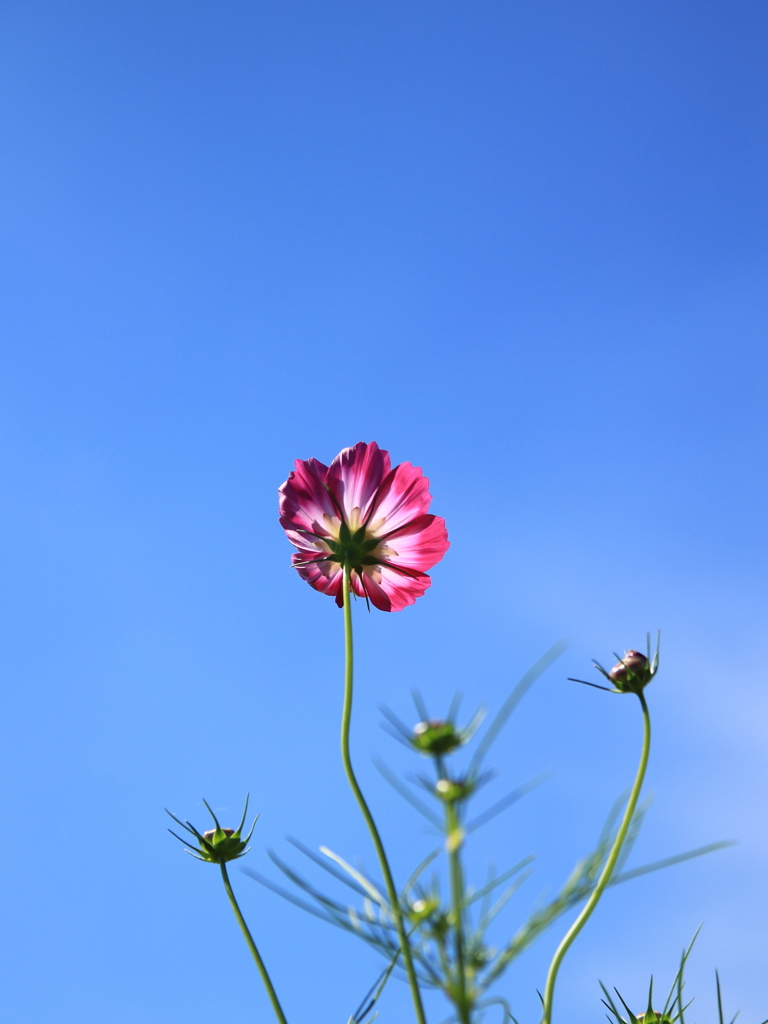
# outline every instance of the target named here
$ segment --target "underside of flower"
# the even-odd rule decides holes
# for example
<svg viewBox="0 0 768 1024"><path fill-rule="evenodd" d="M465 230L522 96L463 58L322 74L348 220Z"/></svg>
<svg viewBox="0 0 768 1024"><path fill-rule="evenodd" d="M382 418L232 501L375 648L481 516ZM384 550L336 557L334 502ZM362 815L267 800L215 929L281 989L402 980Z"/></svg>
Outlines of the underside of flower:
<svg viewBox="0 0 768 1024"><path fill-rule="evenodd" d="M343 605L343 573L349 571L352 592L371 601L380 610L397 611L413 603L432 583L426 571L438 562L449 546L444 519L427 513L431 500L426 479L419 468L405 462L392 469L388 453L373 443L360 443L341 452L328 467L314 459L298 460L287 481L280 488L280 522L292 544L299 550L291 559L299 574L317 590L335 597L338 605Z"/></svg>

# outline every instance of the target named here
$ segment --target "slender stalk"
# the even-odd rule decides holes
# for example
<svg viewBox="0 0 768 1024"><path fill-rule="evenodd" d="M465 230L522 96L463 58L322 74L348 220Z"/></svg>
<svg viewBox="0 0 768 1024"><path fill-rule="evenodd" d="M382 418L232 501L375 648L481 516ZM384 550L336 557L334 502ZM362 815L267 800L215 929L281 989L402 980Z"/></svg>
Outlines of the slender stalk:
<svg viewBox="0 0 768 1024"><path fill-rule="evenodd" d="M457 840L460 826L455 807L451 801L446 804L446 834L451 881L453 914L454 918L455 950L457 977L457 996L456 1001L460 1024L471 1024L469 1004L467 998L465 966L464 960L463 909L463 876L460 858L460 844Z"/></svg>
<svg viewBox="0 0 768 1024"><path fill-rule="evenodd" d="M345 635L345 685L341 737L341 751L345 774L370 833L379 861L395 923L418 1024L427 1024L409 943L397 892L380 835L356 778L352 765L350 753L350 733L353 691L353 642L350 593L350 569L345 567L343 579L343 600Z"/></svg>
<svg viewBox="0 0 768 1024"><path fill-rule="evenodd" d="M230 883L225 863L221 863L220 868L225 889L239 925L255 961L270 1000L274 1012L280 1024L288 1024L264 963L241 912Z"/></svg>
<svg viewBox="0 0 768 1024"><path fill-rule="evenodd" d="M651 726L648 708L642 690L638 694L642 709L644 724L644 734L641 756L636 776L622 821L605 864L593 891L584 907L562 940L554 955L548 971L543 1002L543 1013L542 1024L551 1024L553 997L557 974L564 957L573 942L589 919L610 879L620 853L633 817L642 787L649 757L651 738Z"/></svg>

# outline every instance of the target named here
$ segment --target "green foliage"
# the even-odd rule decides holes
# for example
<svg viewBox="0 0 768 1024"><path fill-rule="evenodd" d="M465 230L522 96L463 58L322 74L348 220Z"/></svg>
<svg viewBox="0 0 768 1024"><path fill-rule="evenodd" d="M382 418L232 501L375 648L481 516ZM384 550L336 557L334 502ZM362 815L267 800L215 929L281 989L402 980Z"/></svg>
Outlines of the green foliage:
<svg viewBox="0 0 768 1024"><path fill-rule="evenodd" d="M683 951L680 966L670 988L669 993L661 1010L653 1009L653 977L650 978L646 1009L636 1015L631 1011L627 1003L615 987L614 991L623 1009L618 1009L611 995L601 981L600 985L605 996L602 1002L608 1011L607 1017L611 1024L666 1024L686 1024L685 1014L694 1000L685 1003L683 994L685 985L684 975L687 962L699 932L699 928L687 949ZM718 1018L718 1024L726 1024L723 1008L719 975L716 971L716 983ZM738 1011L728 1023L734 1024L738 1015ZM768 1020L761 1023L768 1024Z"/></svg>
<svg viewBox="0 0 768 1024"><path fill-rule="evenodd" d="M482 770L483 761L512 711L539 674L556 658L565 645L557 645L523 678L483 733L465 771L448 770L455 753L473 737L479 724L479 713L464 730L455 725L459 702L455 700L445 719L431 719L419 696L414 695L422 729L410 730L389 710L383 710L393 733L404 745L430 758L434 777L418 776L414 784L431 803L427 802L385 766L379 766L384 777L426 820L443 834L443 841L416 867L399 894L399 907L409 927L409 940L420 986L441 990L453 1005L457 1021L468 1021L485 1008L500 1006L508 1019L514 1019L507 1004L491 990L510 964L544 933L550 925L590 896L611 848L626 798L618 799L593 849L578 862L557 894L536 906L502 945L491 942L487 931L530 875L534 856L527 856L497 876L492 870L479 888L464 883L460 859L467 838L534 788L542 779L531 780L477 814L469 812L489 775ZM288 889L249 869L246 873L303 910L363 940L387 960L385 967L349 1021L361 1024L370 1013L392 973L400 973L400 952L394 914L382 884L324 846L317 853L296 840L289 840L298 851L354 897L326 893L271 850L268 855L293 888ZM718 843L623 872L647 808L642 806L634 816L611 886L701 855L728 844ZM437 869L441 853L446 854L450 886Z"/></svg>

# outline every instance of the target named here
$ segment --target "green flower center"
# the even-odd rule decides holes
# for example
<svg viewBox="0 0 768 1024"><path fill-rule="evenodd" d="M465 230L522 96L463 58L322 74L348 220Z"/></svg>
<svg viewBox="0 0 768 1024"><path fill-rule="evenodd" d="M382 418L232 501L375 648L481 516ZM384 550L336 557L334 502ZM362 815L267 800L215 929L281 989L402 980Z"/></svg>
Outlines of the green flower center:
<svg viewBox="0 0 768 1024"><path fill-rule="evenodd" d="M346 523L341 522L337 541L329 538L325 541L332 553L329 560L340 563L343 567L361 570L365 566L374 566L380 564L380 559L373 556L373 551L381 544L379 538L375 537L366 538L366 529L364 525L352 533Z"/></svg>

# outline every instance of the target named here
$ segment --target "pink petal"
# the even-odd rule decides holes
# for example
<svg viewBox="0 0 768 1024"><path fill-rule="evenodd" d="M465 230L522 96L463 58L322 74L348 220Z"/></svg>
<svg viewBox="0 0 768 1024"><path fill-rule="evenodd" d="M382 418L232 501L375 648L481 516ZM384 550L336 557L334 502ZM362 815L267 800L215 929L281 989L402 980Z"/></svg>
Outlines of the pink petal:
<svg viewBox="0 0 768 1024"><path fill-rule="evenodd" d="M295 537L290 531L307 531L323 536L328 536L328 531L324 524L323 515L336 515L336 509L325 485L328 473L328 467L313 458L305 461L296 460L294 471L290 473L288 479L279 489L279 500L280 522L289 534L290 543L297 544Z"/></svg>
<svg viewBox="0 0 768 1024"><path fill-rule="evenodd" d="M363 519L367 513L380 485L389 472L391 464L388 452L380 449L375 442L368 443L360 442L353 447L344 449L333 461L328 471L327 484L344 513L344 517L348 520L353 509L359 508Z"/></svg>
<svg viewBox="0 0 768 1024"><path fill-rule="evenodd" d="M343 571L340 565L326 557L330 552L326 539L336 538L339 519L366 524L382 542L382 563L351 574L351 591L359 597L366 597L381 611L398 611L412 604L432 583L424 571L440 561L449 546L444 519L427 513L431 500L428 480L419 469L406 462L392 470L388 452L379 449L377 443L360 443L339 453L329 468L315 459L296 460L294 471L280 488L280 521L290 541L299 550L292 558L298 573L315 589L334 597L340 607L343 603Z"/></svg>
<svg viewBox="0 0 768 1024"><path fill-rule="evenodd" d="M370 601L377 609L388 612L393 610L392 606L392 602L386 591L373 579L371 573L364 573L364 578L366 594Z"/></svg>
<svg viewBox="0 0 768 1024"><path fill-rule="evenodd" d="M380 566L375 573L380 577L380 582L376 581L370 573L365 572L365 584L368 595L374 606L383 611L398 611L414 603L417 598L421 596L431 584L430 576L413 569L409 572L398 571L394 567Z"/></svg>
<svg viewBox="0 0 768 1024"><path fill-rule="evenodd" d="M360 598L365 598L367 595L358 573L353 571L350 576L350 590ZM341 608L343 605L343 595L341 592L337 599L337 603Z"/></svg>
<svg viewBox="0 0 768 1024"><path fill-rule="evenodd" d="M282 523L285 533L290 543L301 550L305 555L315 558L321 555L328 555L331 550L326 542L319 536L309 533L306 528L288 528L283 521ZM313 550L307 552L308 547Z"/></svg>
<svg viewBox="0 0 768 1024"><path fill-rule="evenodd" d="M343 577L341 566L337 563L328 561L316 562L311 561L318 556L316 551L302 550L292 555L292 561L300 576L310 584L314 589L337 598L337 603L341 604ZM295 563L308 562L311 564L299 565Z"/></svg>
<svg viewBox="0 0 768 1024"><path fill-rule="evenodd" d="M384 518L386 521L379 533L385 535L428 511L431 500L429 492L429 481L423 474L420 468L412 466L408 461L399 465L383 480L378 492L370 518L372 524Z"/></svg>
<svg viewBox="0 0 768 1024"><path fill-rule="evenodd" d="M387 535L384 543L388 552L385 556L385 562L404 568L410 568L423 571L430 569L441 560L450 545L448 539L445 521L442 517L427 514L419 516L401 528Z"/></svg>

